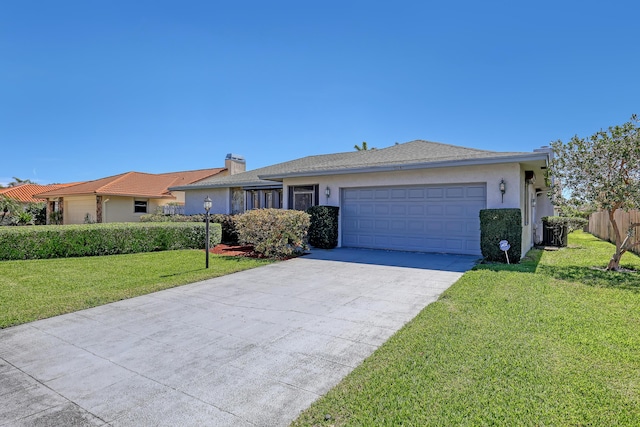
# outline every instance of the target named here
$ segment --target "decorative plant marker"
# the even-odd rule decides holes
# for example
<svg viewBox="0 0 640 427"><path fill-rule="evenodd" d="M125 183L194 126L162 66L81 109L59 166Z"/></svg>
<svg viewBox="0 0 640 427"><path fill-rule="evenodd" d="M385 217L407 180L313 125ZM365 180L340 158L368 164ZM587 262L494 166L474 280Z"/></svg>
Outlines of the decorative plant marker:
<svg viewBox="0 0 640 427"><path fill-rule="evenodd" d="M508 241L506 240L501 240L499 243L500 250L504 251L506 256L507 264L510 264L508 255L507 251L510 249L510 245Z"/></svg>

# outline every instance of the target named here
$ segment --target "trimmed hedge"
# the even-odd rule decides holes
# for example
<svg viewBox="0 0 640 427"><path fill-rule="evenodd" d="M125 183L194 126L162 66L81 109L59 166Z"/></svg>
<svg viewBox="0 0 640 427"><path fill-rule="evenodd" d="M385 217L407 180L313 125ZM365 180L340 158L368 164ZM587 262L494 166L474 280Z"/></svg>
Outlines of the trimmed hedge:
<svg viewBox="0 0 640 427"><path fill-rule="evenodd" d="M338 217L339 207L331 206L312 206L306 211L310 216L309 243L313 246L318 248L327 249L335 248L338 243Z"/></svg>
<svg viewBox="0 0 640 427"><path fill-rule="evenodd" d="M522 234L522 223L521 210L516 208L511 209L485 209L480 211L481 243L481 249L483 257L488 261L496 261L506 263L505 254L499 247L499 241L506 240L510 243L510 248L507 252L511 263L519 263L521 258Z"/></svg>
<svg viewBox="0 0 640 427"><path fill-rule="evenodd" d="M222 227L222 234L221 241L226 244L233 245L237 245L238 241L237 226L235 220L236 215L218 214L210 214L210 222L220 224ZM205 222L205 214L184 215L145 214L140 217L140 222Z"/></svg>
<svg viewBox="0 0 640 427"><path fill-rule="evenodd" d="M268 209L255 209L236 216L235 220L237 225L238 235L240 244L252 244L256 252L267 257L284 258L301 254L308 248L307 241L307 236L310 223L310 216L306 212L294 210Z"/></svg>
<svg viewBox="0 0 640 427"><path fill-rule="evenodd" d="M0 260L10 260L73 257L108 255L183 249L203 249L205 245L205 224L199 223L168 224L138 223L111 223L103 224L61 225L14 227L3 227L0 231ZM210 224L210 245L220 244L221 228L220 224Z"/></svg>
<svg viewBox="0 0 640 427"><path fill-rule="evenodd" d="M587 219L578 217L547 216L546 216L541 218L541 220L551 226L567 227L570 233L571 232L582 228L590 222Z"/></svg>

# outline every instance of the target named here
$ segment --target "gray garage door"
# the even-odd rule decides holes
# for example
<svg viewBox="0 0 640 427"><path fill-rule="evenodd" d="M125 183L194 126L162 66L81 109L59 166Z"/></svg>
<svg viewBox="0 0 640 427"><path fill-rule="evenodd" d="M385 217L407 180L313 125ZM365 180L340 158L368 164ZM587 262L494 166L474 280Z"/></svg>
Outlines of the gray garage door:
<svg viewBox="0 0 640 427"><path fill-rule="evenodd" d="M342 246L352 247L480 255L480 234L479 211L486 207L486 185L483 183L458 185L349 188L342 190Z"/></svg>

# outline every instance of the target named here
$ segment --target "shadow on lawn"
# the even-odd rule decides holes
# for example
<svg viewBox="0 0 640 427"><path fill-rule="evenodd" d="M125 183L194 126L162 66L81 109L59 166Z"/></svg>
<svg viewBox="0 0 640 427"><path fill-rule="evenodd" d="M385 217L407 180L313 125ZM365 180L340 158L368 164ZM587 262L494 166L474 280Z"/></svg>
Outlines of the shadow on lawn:
<svg viewBox="0 0 640 427"><path fill-rule="evenodd" d="M473 269L474 270L506 271L511 272L536 273L543 251L538 249L532 249L527 254L518 264L509 264L493 262L489 262L476 265Z"/></svg>
<svg viewBox="0 0 640 427"><path fill-rule="evenodd" d="M533 249L527 255L519 264L488 263L475 266L474 270L506 271L511 272L536 273L548 276L556 279L583 284L596 287L624 289L636 292L640 292L640 272L636 271L630 271L612 272L589 266L584 266L570 265L566 266L540 265L539 264L543 251L538 249ZM572 249L581 249L579 248L569 248ZM624 263L621 267L625 267Z"/></svg>
<svg viewBox="0 0 640 427"><path fill-rule="evenodd" d="M539 272L554 278L567 281L574 282L596 287L611 288L630 290L636 292L640 292L640 272L628 271L615 272L613 271L607 271L593 267L579 266L554 266L544 265L540 267Z"/></svg>

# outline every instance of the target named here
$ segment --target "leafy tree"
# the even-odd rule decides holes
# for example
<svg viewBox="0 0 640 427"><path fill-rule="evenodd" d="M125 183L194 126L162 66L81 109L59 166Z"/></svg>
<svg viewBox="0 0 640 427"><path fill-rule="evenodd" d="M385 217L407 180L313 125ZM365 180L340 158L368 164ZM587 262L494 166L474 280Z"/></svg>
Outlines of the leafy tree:
<svg viewBox="0 0 640 427"><path fill-rule="evenodd" d="M365 151L370 150L374 150L377 148L373 147L369 148L366 141L363 141L360 147L358 144L354 145L354 148L358 151Z"/></svg>
<svg viewBox="0 0 640 427"><path fill-rule="evenodd" d="M599 210L607 211L614 233L616 250L608 264L607 270L618 270L621 257L636 245L632 243L632 236L640 223L632 224L628 230L621 230L613 214L619 209L627 210L640 208L640 129L637 116L633 115L628 123L609 127L607 131L601 130L586 138L575 136L565 144L559 140L551 144L555 156L550 168L550 175L557 179L551 194L555 203L567 204L563 192L567 191L573 204L589 205Z"/></svg>

